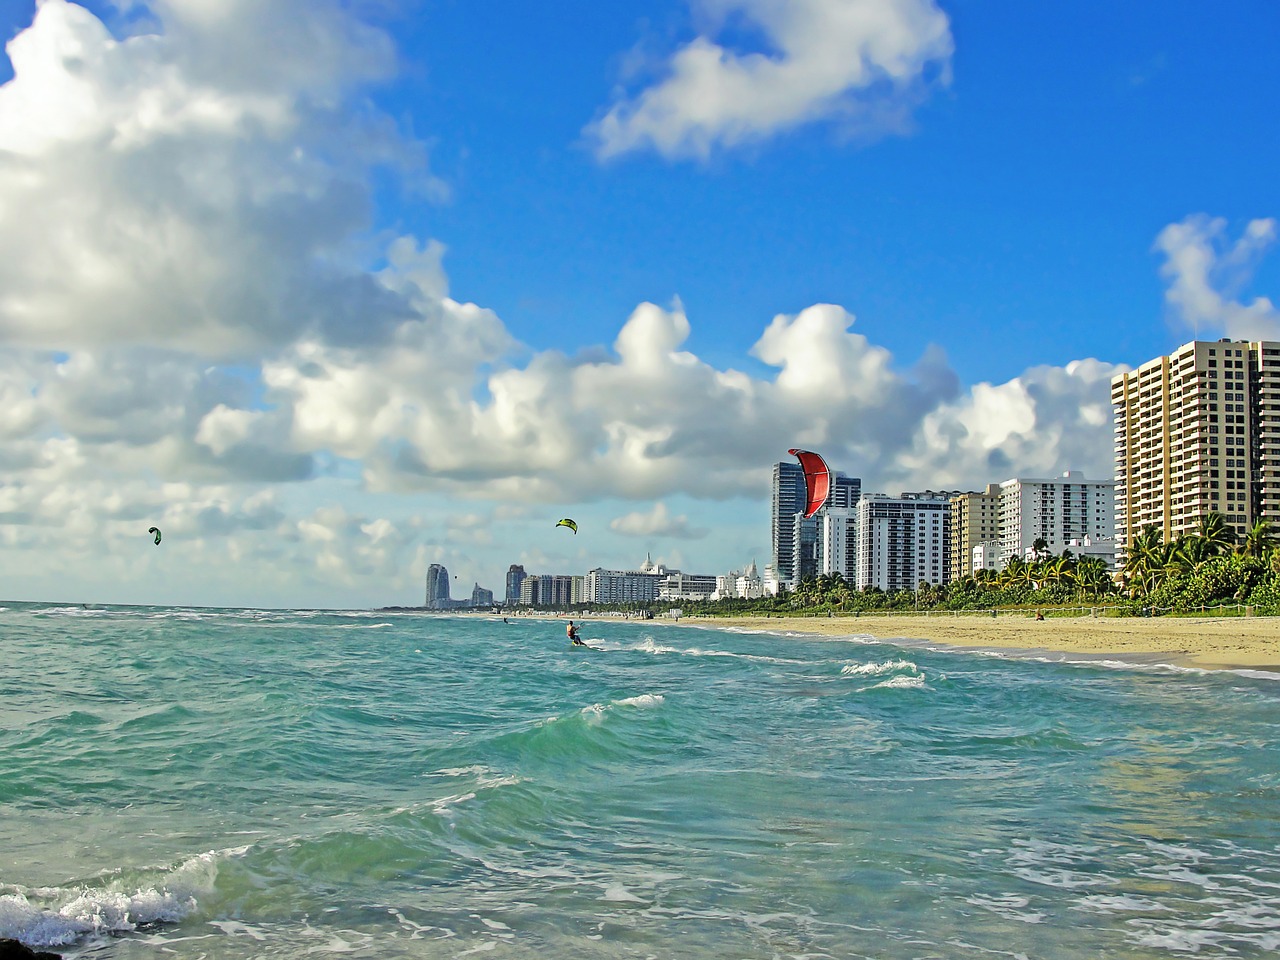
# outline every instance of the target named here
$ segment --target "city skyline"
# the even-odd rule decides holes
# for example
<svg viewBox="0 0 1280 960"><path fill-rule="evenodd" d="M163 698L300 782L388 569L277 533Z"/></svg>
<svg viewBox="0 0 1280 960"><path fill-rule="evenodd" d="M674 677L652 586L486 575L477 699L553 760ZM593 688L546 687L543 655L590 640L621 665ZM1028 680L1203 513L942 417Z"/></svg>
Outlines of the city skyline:
<svg viewBox="0 0 1280 960"><path fill-rule="evenodd" d="M1213 10L1196 3L966 4L951 0L654 0L638 9L570 0L555 11L515 6L495 21L467 6L423 0L384 3L13 0L0 12L0 570L7 599L260 606L377 606L418 601L429 563L442 562L465 584L501 585L505 569L621 568L648 553L677 569L715 571L770 560L769 472L791 446L818 450L874 491L975 489L1008 476L1113 475L1111 378L1191 340L1280 338L1280 258L1273 253L1280 202L1269 134L1280 78L1269 44L1280 10L1259 0Z"/></svg>

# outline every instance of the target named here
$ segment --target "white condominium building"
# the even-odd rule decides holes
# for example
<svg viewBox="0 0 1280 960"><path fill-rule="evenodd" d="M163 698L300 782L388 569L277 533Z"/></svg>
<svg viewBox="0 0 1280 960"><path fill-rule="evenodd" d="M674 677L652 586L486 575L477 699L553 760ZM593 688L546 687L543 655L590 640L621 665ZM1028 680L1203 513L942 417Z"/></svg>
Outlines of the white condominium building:
<svg viewBox="0 0 1280 960"><path fill-rule="evenodd" d="M921 582L948 583L947 538L951 493L925 494L904 494L896 498L881 494L863 496L857 505L856 556L856 588L877 587L886 591L916 589Z"/></svg>
<svg viewBox="0 0 1280 960"><path fill-rule="evenodd" d="M821 522L819 530L819 573L824 575L839 574L849 583L855 582L857 566L857 507L826 507L819 515Z"/></svg>
<svg viewBox="0 0 1280 960"><path fill-rule="evenodd" d="M1037 540L1044 540L1049 554L1060 555L1070 541L1112 537L1115 528L1114 481L1088 482L1080 471L1068 470L1060 478L1044 479L1014 478L999 484L999 538L1004 562L1013 557L1026 557Z"/></svg>
<svg viewBox="0 0 1280 960"><path fill-rule="evenodd" d="M666 574L629 571L606 570L601 567L588 572L586 578L585 601L593 603L616 603L649 602L657 599L660 583L666 578Z"/></svg>
<svg viewBox="0 0 1280 960"><path fill-rule="evenodd" d="M1112 403L1115 411L1116 499L1116 536L1119 552L1148 525L1155 526L1167 541L1195 531L1203 515L1217 512L1239 536L1257 519L1280 521L1280 342L1219 340L1189 342L1169 356L1158 357L1112 380Z"/></svg>

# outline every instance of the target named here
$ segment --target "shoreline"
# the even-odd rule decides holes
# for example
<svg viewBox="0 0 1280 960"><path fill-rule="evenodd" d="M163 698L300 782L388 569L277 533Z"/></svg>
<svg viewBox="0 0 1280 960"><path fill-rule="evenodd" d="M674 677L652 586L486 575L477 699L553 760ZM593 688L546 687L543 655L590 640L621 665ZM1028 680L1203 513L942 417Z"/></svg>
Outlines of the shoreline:
<svg viewBox="0 0 1280 960"><path fill-rule="evenodd" d="M727 627L810 634L833 637L868 636L887 641L900 640L928 641L966 649L995 649L1031 653L1076 654L1092 658L1132 658L1145 662L1164 662L1179 666L1214 670L1249 669L1280 673L1280 618L1226 617L1128 618L1050 617L1040 622L1024 616L883 615L865 614L858 617L693 617L678 622L690 626Z"/></svg>

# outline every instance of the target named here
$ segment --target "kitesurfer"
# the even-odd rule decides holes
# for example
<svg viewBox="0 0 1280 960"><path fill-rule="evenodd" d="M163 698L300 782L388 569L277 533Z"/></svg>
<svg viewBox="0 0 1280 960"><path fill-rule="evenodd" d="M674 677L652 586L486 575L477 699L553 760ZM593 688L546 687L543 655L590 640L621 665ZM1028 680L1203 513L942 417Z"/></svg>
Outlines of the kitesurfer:
<svg viewBox="0 0 1280 960"><path fill-rule="evenodd" d="M578 627L575 626L571 619L566 626L566 635L571 641L573 645L581 645L585 646L585 643L580 639Z"/></svg>

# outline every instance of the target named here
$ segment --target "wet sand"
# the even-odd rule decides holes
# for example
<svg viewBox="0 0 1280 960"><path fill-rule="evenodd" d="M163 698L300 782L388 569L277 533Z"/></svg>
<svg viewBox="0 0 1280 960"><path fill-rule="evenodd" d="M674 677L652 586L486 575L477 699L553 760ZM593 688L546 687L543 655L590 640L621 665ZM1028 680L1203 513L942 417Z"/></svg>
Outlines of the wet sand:
<svg viewBox="0 0 1280 960"><path fill-rule="evenodd" d="M1040 622L1029 616L945 613L929 615L864 615L860 617L782 617L698 618L681 621L690 625L800 632L832 636L868 635L881 639L908 638L964 647L1051 651L1058 653L1150 661L1155 660L1208 669L1260 669L1280 672L1280 617L1231 617L1221 618L1161 617L1155 618L1049 617Z"/></svg>

